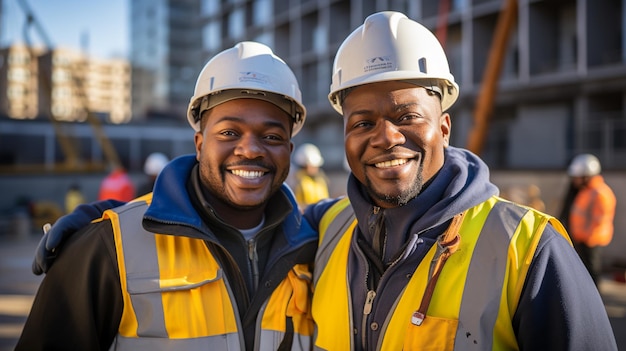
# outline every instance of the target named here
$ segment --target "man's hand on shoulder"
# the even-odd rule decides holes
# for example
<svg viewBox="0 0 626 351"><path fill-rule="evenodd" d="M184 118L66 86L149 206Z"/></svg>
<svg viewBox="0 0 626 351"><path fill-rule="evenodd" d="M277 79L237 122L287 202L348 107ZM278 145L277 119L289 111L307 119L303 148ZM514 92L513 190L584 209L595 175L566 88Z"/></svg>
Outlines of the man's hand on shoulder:
<svg viewBox="0 0 626 351"><path fill-rule="evenodd" d="M66 239L70 237L80 229L88 225L92 220L100 218L103 212L108 209L120 206L126 203L115 200L104 200L78 206L73 212L61 217L51 226L48 224L43 227L44 234L37 246L34 259L32 265L32 272L36 275L41 275L49 270L57 256L58 250Z"/></svg>

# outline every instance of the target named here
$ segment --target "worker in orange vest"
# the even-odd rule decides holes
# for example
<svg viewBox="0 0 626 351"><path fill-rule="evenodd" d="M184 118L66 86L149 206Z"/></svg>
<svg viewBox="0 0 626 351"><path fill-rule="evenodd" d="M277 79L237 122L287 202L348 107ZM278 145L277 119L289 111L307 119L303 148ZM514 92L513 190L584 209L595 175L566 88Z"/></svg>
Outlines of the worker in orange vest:
<svg viewBox="0 0 626 351"><path fill-rule="evenodd" d="M614 218L616 203L616 196L600 174L601 166L598 158L590 154L582 154L575 157L569 165L568 174L571 178L572 185L578 189L569 213L569 225L568 229L575 247L597 286L602 269L602 247L607 246L612 240L614 229Z"/></svg>
<svg viewBox="0 0 626 351"><path fill-rule="evenodd" d="M127 202L135 198L135 188L125 169L120 166L116 166L103 180L100 187L98 200L105 200L112 199Z"/></svg>

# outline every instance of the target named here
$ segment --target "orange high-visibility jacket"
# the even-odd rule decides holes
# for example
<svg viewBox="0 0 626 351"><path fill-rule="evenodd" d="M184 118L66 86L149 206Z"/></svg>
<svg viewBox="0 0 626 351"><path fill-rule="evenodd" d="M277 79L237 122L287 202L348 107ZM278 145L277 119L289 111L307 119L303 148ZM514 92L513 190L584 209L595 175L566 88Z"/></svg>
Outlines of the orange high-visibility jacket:
<svg viewBox="0 0 626 351"><path fill-rule="evenodd" d="M597 175L592 177L587 185L578 192L571 209L568 229L574 241L583 243L590 247L599 246L606 246L611 242L614 230L614 218L616 203L616 199L614 194L610 187L605 183L602 175Z"/></svg>
<svg viewBox="0 0 626 351"><path fill-rule="evenodd" d="M101 200L113 199L127 202L135 198L135 189L131 179L123 169L115 169L102 181L99 193L98 199Z"/></svg>

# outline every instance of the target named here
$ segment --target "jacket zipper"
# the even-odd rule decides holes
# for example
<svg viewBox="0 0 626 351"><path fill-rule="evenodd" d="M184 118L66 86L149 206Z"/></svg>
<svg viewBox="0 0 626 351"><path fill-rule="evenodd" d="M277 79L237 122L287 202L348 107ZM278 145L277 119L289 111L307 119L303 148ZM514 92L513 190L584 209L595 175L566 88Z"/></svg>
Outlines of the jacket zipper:
<svg viewBox="0 0 626 351"><path fill-rule="evenodd" d="M377 294L378 286L371 290L368 284L369 272L369 263L366 268L365 281L365 285L368 290L367 292L363 310L363 316L361 326L361 345L363 349L367 349L367 338L368 332L367 326L368 318L372 311L373 307L374 300ZM401 255L393 261L381 276L379 282L383 280L389 270L391 269L402 260L403 256ZM373 214L378 214L381 208L375 205L373 209ZM416 245L420 244L423 240L419 238L416 242Z"/></svg>
<svg viewBox="0 0 626 351"><path fill-rule="evenodd" d="M370 288L368 283L370 270L369 263L366 266L365 282L365 286L367 290L365 303L364 303L362 320L361 327L361 345L363 349L367 349L367 326L368 318L371 313L373 307L373 303L376 296L376 287L373 289ZM380 211L380 207L374 206L372 210L372 217L378 215ZM371 230L371 224L368 229ZM365 257L366 263L368 259Z"/></svg>
<svg viewBox="0 0 626 351"><path fill-rule="evenodd" d="M248 251L248 256L249 260L252 270L254 291L258 291L259 277L258 260L258 256L256 248L256 240L252 239L247 241Z"/></svg>
<svg viewBox="0 0 626 351"><path fill-rule="evenodd" d="M367 321L368 317L372 310L373 301L376 296L376 292L373 290L368 290L363 310L362 327L361 325L362 345L363 349L367 349L366 345L367 337L366 329L367 325Z"/></svg>

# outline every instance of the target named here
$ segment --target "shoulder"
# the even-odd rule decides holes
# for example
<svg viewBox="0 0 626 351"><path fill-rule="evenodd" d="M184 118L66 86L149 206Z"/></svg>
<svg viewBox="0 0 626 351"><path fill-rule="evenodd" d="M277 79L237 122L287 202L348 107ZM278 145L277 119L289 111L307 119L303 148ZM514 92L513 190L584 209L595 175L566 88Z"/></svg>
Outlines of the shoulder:
<svg viewBox="0 0 626 351"><path fill-rule="evenodd" d="M110 220L103 220L88 225L74 234L69 238L67 243L60 248L59 256L52 267L58 264L67 264L70 269L79 262L87 263L106 266L117 266L117 263L113 231Z"/></svg>
<svg viewBox="0 0 626 351"><path fill-rule="evenodd" d="M319 224L322 218L331 207L341 200L346 199L345 197L334 198L326 199L314 204L309 205L306 209L304 213L305 218L313 228L317 229L319 228Z"/></svg>

